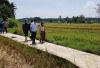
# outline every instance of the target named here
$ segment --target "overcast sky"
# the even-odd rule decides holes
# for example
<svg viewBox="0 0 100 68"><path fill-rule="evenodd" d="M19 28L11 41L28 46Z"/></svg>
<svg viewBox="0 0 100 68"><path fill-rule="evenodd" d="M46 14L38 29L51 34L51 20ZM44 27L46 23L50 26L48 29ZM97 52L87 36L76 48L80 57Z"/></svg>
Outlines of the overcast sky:
<svg viewBox="0 0 100 68"><path fill-rule="evenodd" d="M63 17L68 17L66 16L70 17L74 16L78 16L82 14L86 16L87 17L96 17L98 16L94 8L97 8L96 4L99 3L100 3L100 0L8 0L11 2L15 2L13 3L17 6L16 15L17 20L18 18L33 17L49 18L57 18L61 15Z"/></svg>

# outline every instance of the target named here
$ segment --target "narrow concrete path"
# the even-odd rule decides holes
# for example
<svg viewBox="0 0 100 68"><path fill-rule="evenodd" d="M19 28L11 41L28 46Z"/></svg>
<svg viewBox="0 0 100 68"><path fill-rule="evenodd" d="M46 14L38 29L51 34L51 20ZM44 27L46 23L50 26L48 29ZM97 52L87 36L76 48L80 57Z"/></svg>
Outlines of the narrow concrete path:
<svg viewBox="0 0 100 68"><path fill-rule="evenodd" d="M44 44L40 44L38 40L36 40L36 43L38 44L34 45L30 44L33 42L29 40L31 39L28 38L29 41L28 42L24 42L24 37L22 36L9 33L7 34L1 34L2 36L7 37L13 40L20 42L24 44L26 44L32 47L36 47L38 49L49 52L50 53L63 58L70 61L71 62L81 68L100 68L100 56L88 53L73 49L67 47L59 46L61 45L56 45L51 43L45 42Z"/></svg>

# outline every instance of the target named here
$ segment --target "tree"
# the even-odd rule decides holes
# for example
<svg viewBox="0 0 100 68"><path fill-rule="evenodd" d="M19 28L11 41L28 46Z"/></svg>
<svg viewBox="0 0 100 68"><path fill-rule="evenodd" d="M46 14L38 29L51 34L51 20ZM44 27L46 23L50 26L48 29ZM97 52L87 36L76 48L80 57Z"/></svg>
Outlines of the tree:
<svg viewBox="0 0 100 68"><path fill-rule="evenodd" d="M85 23L85 16L84 15L80 15L79 20L78 18L78 23Z"/></svg>
<svg viewBox="0 0 100 68"><path fill-rule="evenodd" d="M78 19L78 15L77 17L73 16L72 21L75 23L77 23L79 18Z"/></svg>
<svg viewBox="0 0 100 68"><path fill-rule="evenodd" d="M39 23L41 20L41 18L39 17L34 17L34 20L37 20Z"/></svg>
<svg viewBox="0 0 100 68"><path fill-rule="evenodd" d="M4 18L2 19L5 20L9 18L14 18L15 16L15 12L16 6L15 8L14 3L11 3L7 0L0 0L0 18Z"/></svg>
<svg viewBox="0 0 100 68"><path fill-rule="evenodd" d="M96 9L96 11L100 16L100 4L97 4L98 9L97 7Z"/></svg>
<svg viewBox="0 0 100 68"><path fill-rule="evenodd" d="M62 17L60 15L58 19L59 21L60 23L62 21Z"/></svg>

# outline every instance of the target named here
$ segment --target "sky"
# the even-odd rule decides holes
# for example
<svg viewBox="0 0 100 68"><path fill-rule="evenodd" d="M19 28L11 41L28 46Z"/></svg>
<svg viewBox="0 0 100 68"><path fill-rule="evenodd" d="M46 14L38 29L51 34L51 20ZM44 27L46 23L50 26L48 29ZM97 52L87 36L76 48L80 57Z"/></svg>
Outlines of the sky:
<svg viewBox="0 0 100 68"><path fill-rule="evenodd" d="M62 18L66 17L70 17L84 15L86 17L98 17L98 13L97 15L95 8L99 8L96 6L99 2L100 4L100 0L9 0L10 2L14 2L14 4L15 4L17 8L16 13L16 17L17 19L22 18L24 18L29 17L27 18L34 17L49 18L58 18L60 16L64 17Z"/></svg>

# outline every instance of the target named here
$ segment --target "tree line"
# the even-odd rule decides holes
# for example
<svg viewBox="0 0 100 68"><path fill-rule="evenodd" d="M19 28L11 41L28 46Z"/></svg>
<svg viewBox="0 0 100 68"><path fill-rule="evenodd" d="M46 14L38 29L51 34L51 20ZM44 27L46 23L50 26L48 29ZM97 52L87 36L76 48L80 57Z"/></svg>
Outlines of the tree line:
<svg viewBox="0 0 100 68"><path fill-rule="evenodd" d="M39 22L43 22L56 23L100 23L100 17L97 18L95 17L96 18L86 17L83 15L79 15L81 16L73 16L72 18L66 17L67 18L62 18L60 15L59 18L44 18L36 17L32 18L34 17L29 18L17 19L21 22L24 22L25 19L28 19L30 21L34 19L38 21ZM99 16L100 14L100 4L97 4L97 8L95 8L96 11Z"/></svg>
<svg viewBox="0 0 100 68"><path fill-rule="evenodd" d="M83 16L85 15L82 15L78 16L75 17L74 15L72 18L66 17L67 18L62 18L60 15L59 18L44 18L36 17L32 18L34 17L29 18L25 18L19 19L17 20L20 22L24 22L25 20L26 19L29 21L34 20L38 20L36 21L41 22L54 23L100 23L100 18L87 18Z"/></svg>

